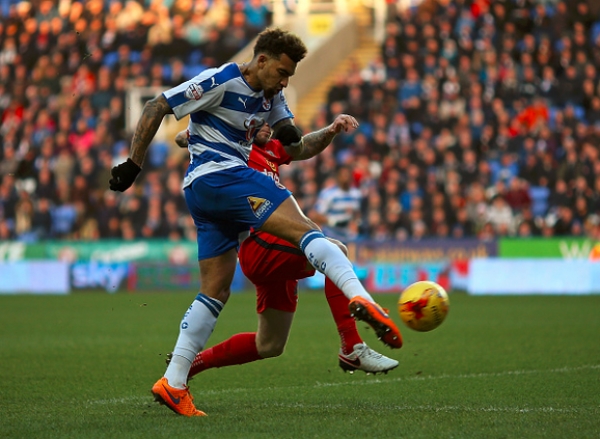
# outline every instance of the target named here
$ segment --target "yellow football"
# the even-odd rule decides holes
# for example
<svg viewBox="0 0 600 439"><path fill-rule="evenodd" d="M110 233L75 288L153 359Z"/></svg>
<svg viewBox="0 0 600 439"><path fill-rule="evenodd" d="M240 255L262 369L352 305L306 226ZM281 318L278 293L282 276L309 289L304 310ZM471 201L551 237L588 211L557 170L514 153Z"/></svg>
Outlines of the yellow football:
<svg viewBox="0 0 600 439"><path fill-rule="evenodd" d="M417 331L424 332L430 331L438 327L445 319L449 310L449 298L447 293L443 287L436 283L431 281L420 281L412 284L405 289L401 294L398 303L398 309L401 320L410 328Z"/></svg>

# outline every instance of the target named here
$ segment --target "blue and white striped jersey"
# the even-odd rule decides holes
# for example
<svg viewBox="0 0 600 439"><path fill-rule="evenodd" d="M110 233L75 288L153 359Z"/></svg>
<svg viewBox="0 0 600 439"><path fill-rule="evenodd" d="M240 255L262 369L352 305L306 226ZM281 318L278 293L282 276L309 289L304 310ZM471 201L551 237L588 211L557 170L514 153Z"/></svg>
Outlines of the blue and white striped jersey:
<svg viewBox="0 0 600 439"><path fill-rule="evenodd" d="M347 191L342 189L337 186L323 189L319 195L314 209L319 213L327 217L327 222L330 227L343 228L347 227L350 222L360 209L362 194L358 188L351 188Z"/></svg>
<svg viewBox="0 0 600 439"><path fill-rule="evenodd" d="M188 127L191 162L183 182L183 187L189 186L194 179L202 175L238 166L247 166L247 162L255 135L266 121L272 126L281 120L293 117L282 92L270 100L265 99L263 91L256 91L251 88L243 76L238 65L234 63L229 63L217 68L207 69L195 77L163 93L178 120L190 114L190 119Z"/></svg>

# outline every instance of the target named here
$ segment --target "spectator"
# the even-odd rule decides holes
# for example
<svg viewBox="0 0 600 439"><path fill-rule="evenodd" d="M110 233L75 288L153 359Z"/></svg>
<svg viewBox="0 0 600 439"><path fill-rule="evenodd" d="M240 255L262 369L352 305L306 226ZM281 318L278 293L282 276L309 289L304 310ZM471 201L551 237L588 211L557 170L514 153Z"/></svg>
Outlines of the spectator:
<svg viewBox="0 0 600 439"><path fill-rule="evenodd" d="M567 184L564 180L560 179L556 181L555 187L550 196L549 203L552 206L556 207L571 206L571 194L569 193Z"/></svg>
<svg viewBox="0 0 600 439"><path fill-rule="evenodd" d="M430 2L415 7L416 16L392 4L381 51L364 69L355 62L337 77L319 117L349 111L361 121L361 130L350 139L339 135L331 151L311 164L295 164L283 179L298 195L298 202L308 212L339 162L349 164L366 185L374 185L368 174L380 172L378 197L362 197L363 214L357 213L353 228L364 218L361 236L370 238L474 235L486 240L500 233L537 234L540 218L531 218L525 225L501 231L482 214L492 202L484 193L495 191L498 180L510 186L505 196L518 222L530 214L524 190L513 188L514 178L551 189L547 211L554 214L563 206L571 207L573 222L557 231L553 222L538 230L547 237L559 233L585 233L591 218L599 211L598 192L600 125L600 91L597 76L600 66L600 38L592 34L593 25L600 20L600 10L594 2L557 2L554 8L544 1L463 3L452 0L444 7L428 9L425 24L414 20ZM186 211L176 181L185 170L187 157L173 156L168 148L157 148L153 172L145 171L146 181L140 181L141 218L130 218L129 199L115 200L125 210L114 212L114 201L104 195L107 164L119 155L120 145L127 144L125 97L130 84L172 87L206 67L223 63L251 39L264 20L271 21L269 7L259 0L242 3L223 0L210 3L186 2L112 2L106 5L97 1L69 3L69 9L50 1L23 3L0 31L0 232L14 238L17 203L22 227L28 196L35 214L47 198L53 231L62 237L132 236L131 221L163 236L168 204L150 208L151 197L172 198L179 214ZM441 210L432 204L431 195L441 190L452 209ZM171 236L184 236L189 230L182 224ZM124 234L121 230L121 215L127 218ZM475 230L465 225L464 214ZM29 240L37 234L23 234Z"/></svg>
<svg viewBox="0 0 600 439"><path fill-rule="evenodd" d="M523 180L513 176L509 183L509 186L504 198L515 214L521 213L522 211L531 207L532 200L529 194L527 183Z"/></svg>
<svg viewBox="0 0 600 439"><path fill-rule="evenodd" d="M563 206L558 208L557 216L557 220L554 225L553 230L553 236L563 236L572 234L573 227L575 223L573 215L573 210L567 206Z"/></svg>
<svg viewBox="0 0 600 439"><path fill-rule="evenodd" d="M504 198L500 195L495 195L492 199L491 205L487 208L486 215L486 219L493 227L495 233L501 236L506 236L511 232L514 225L514 218L512 210Z"/></svg>
<svg viewBox="0 0 600 439"><path fill-rule="evenodd" d="M345 241L356 237L356 231L359 225L357 224L362 195L359 189L353 187L352 174L351 169L347 166L339 166L336 172L336 179L327 187L320 192L314 209L310 215L311 219L321 226L327 235Z"/></svg>

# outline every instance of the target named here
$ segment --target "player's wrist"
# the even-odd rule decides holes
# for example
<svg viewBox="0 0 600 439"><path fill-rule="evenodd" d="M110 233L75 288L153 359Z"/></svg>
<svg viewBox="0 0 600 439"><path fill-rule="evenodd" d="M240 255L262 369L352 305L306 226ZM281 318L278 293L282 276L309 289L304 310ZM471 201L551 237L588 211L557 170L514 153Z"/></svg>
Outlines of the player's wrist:
<svg viewBox="0 0 600 439"><path fill-rule="evenodd" d="M133 171L141 171L141 165L136 163L133 159L129 158L127 159L128 167Z"/></svg>

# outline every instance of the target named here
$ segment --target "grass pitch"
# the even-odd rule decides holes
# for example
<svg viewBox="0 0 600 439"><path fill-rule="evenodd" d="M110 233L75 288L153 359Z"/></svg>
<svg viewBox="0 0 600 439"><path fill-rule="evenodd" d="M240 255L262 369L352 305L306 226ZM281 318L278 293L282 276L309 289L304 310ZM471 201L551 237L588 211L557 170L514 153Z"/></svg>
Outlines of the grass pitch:
<svg viewBox="0 0 600 439"><path fill-rule="evenodd" d="M179 321L195 294L137 294L79 293L64 297L0 296L0 438L367 438L600 438L600 296L572 297L473 297L452 293L450 314L441 327L429 333L417 333L403 327L405 346L395 352L383 346L362 323L358 328L370 346L401 361L399 368L386 375L344 374L337 366L338 337L323 294L301 293L300 304L286 353L281 357L244 365L206 371L190 382L196 405L210 415L204 418L182 418L153 402L149 389L164 371L164 359L175 343ZM232 295L209 342L210 346L237 332L256 330L253 293ZM395 313L396 295L377 296L378 301Z"/></svg>

